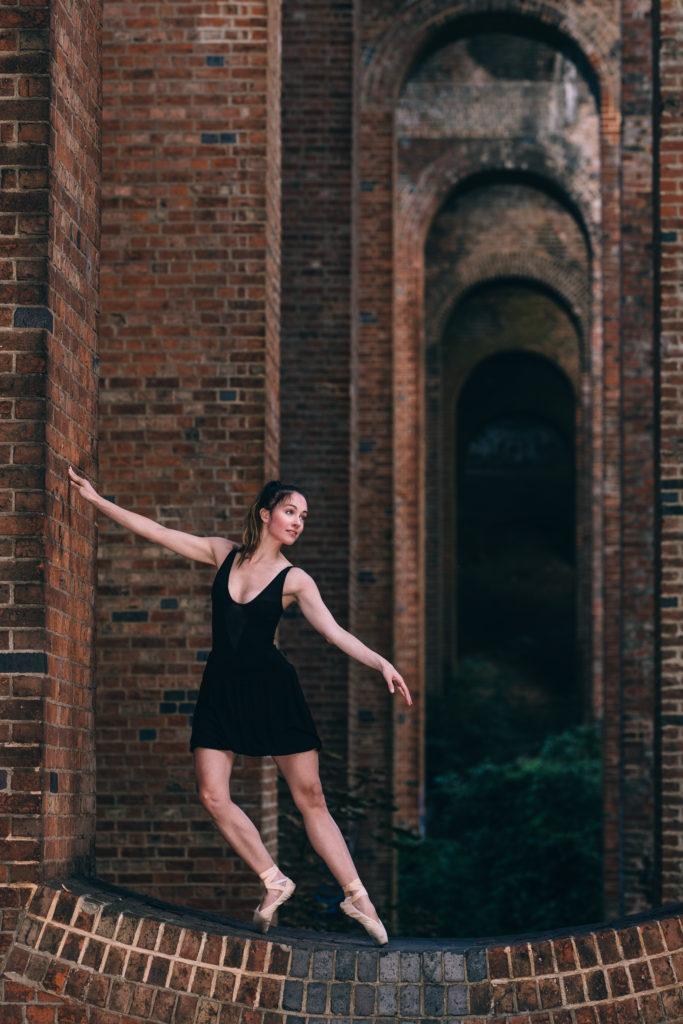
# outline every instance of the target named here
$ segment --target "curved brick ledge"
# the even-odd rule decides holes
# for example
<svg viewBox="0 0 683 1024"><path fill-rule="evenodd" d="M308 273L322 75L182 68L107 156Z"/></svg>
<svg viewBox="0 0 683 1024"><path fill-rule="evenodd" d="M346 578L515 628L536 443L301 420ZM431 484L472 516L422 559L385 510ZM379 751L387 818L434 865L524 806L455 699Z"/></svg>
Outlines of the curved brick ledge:
<svg viewBox="0 0 683 1024"><path fill-rule="evenodd" d="M240 923L163 904L93 880L71 879L36 888L22 914L7 957L0 1000L2 1024L119 1024L325 1024L367 1024L392 1020L410 1024L657 1024L683 1021L683 907L665 908L658 913L573 932L487 940L436 940L394 939L382 951L355 937L272 929L266 941Z"/></svg>

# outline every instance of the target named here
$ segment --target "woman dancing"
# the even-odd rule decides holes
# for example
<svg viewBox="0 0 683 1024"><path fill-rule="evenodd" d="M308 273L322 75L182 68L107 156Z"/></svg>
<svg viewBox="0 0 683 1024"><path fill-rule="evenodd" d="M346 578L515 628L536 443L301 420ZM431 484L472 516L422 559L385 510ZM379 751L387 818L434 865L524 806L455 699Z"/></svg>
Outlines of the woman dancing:
<svg viewBox="0 0 683 1024"><path fill-rule="evenodd" d="M272 481L265 486L248 511L241 544L219 537L199 537L169 528L108 501L70 467L70 481L83 498L120 525L179 554L217 567L212 590L212 649L205 667L193 720L191 740L200 799L225 839L262 881L266 892L253 917L257 931L266 932L276 911L294 893L295 883L281 872L266 849L255 825L230 797L230 778L236 755L272 756L287 782L303 820L309 840L345 892L340 909L360 923L379 946L387 943L387 934L360 879L343 836L327 808L319 777L318 754L321 743L294 669L272 642L282 611L295 601L308 621L324 638L358 661L381 672L391 693L397 692L409 706L413 702L403 678L389 662L339 626L324 603L312 577L289 562L281 550L294 544L304 528L308 506L301 489Z"/></svg>

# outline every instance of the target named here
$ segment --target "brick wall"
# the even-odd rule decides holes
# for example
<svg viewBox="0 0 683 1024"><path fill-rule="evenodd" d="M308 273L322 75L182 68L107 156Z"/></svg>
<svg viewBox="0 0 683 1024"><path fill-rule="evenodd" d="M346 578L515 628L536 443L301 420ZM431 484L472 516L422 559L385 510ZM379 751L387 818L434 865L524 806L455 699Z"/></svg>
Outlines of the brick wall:
<svg viewBox="0 0 683 1024"><path fill-rule="evenodd" d="M446 145L433 124L411 157L396 131L395 115L405 75L457 21L465 35L482 26L476 1L288 6L284 16L283 332L287 343L280 353L280 115L279 6L254 0L244 7L122 2L105 7L104 198L99 194L100 6L93 0L0 4L0 237L0 359L3 389L0 588L4 832L5 941L15 925L23 887L92 861L94 519L69 500L64 473L69 460L96 479L97 438L102 441L98 482L105 493L172 526L237 536L248 497L279 468L310 486L312 517L300 551L335 613L371 645L398 659L417 695L414 713L394 712L382 685L298 623L283 629L331 751L349 755L350 768L392 776L402 823L419 824L424 682L424 386L420 297L424 239L432 219L461 176L509 167L552 180L593 248L592 320L581 387L592 456L583 505L587 562L580 586L591 611L590 663L595 713L605 721L606 886L609 908L644 906L655 900L661 837L664 899L680 896L680 664L678 611L680 471L677 188L681 25L674 4L661 4L662 463L664 480L662 749L657 748L655 421L654 281L651 255L652 19L638 2L567 4L561 0L490 0L485 17L529 18L549 47L565 45L600 104L600 175L562 166L563 146L518 144L516 120L505 119L506 138ZM197 803L187 747L189 717L207 649L210 569L187 565L101 522L97 712L101 869L107 877L189 902L242 910L256 895ZM235 792L275 844L275 779L271 765L243 766ZM390 866L378 860L366 873L381 899L390 896ZM97 350L100 209L105 227L100 354ZM661 822L658 837L655 777L661 753ZM100 426L96 426L97 359L101 361ZM407 105L407 131L421 122Z"/></svg>
<svg viewBox="0 0 683 1024"><path fill-rule="evenodd" d="M87 870L92 863L94 778L92 686L94 575L94 532L92 522L72 507L65 474L69 461L90 469L96 448L97 330L99 263L100 46L101 8L97 0L74 0L70 2L1 4L0 129L2 140L0 356L2 363L2 599L1 709L2 759L2 951L16 923L17 907L38 880L71 870Z"/></svg>
<svg viewBox="0 0 683 1024"><path fill-rule="evenodd" d="M683 483L683 375L683 334L681 322L680 268L683 251L683 236L680 230L681 202L679 192L681 168L681 81L680 58L683 51L683 13L677 4L665 2L660 5L661 17L659 63L660 89L660 110L658 166L659 175L660 229L656 242L660 268L661 306L661 340L659 366L660 401L661 531L661 708L661 771L664 782L661 797L661 833L662 899L669 900L683 885L683 837L680 830L681 810L683 806L683 712L681 684L683 680L681 583L683 563L682 495Z"/></svg>
<svg viewBox="0 0 683 1024"><path fill-rule="evenodd" d="M206 535L240 536L243 517L252 495L277 468L279 330L279 5L257 1L244 6L172 3L137 4L133 0L105 8L103 164L102 380L100 398L100 489L123 505L171 526ZM102 522L100 534L98 634L98 687L99 869L104 877L191 903L233 908L253 903L256 891L251 874L228 850L197 801L189 747L189 721L210 641L210 568L188 563ZM267 762L241 763L234 782L234 794L254 817L276 854L274 768Z"/></svg>
<svg viewBox="0 0 683 1024"><path fill-rule="evenodd" d="M0 989L5 1024L20 1024L24 1019L52 1024L92 1021L101 1024L133 1024L138 1021L232 1024L321 1024L325 1022L436 1021L501 1024L661 1024L683 1020L683 923L680 906L653 918L630 919L574 934L556 933L512 941L484 940L475 945L445 940L420 949L396 939L383 951L339 937L315 941L276 929L265 941L234 926L170 908L153 908L129 895L67 882L68 889L39 888L19 926Z"/></svg>

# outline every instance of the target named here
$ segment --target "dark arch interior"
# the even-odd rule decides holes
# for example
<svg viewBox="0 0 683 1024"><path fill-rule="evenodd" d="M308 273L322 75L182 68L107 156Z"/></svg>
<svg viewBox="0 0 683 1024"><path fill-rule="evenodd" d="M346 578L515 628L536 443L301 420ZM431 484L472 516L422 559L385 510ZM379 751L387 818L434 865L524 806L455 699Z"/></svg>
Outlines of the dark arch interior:
<svg viewBox="0 0 683 1024"><path fill-rule="evenodd" d="M575 494L576 400L573 383L550 357L512 346L481 358L463 382L451 426L454 433L451 500L456 510L455 574L444 582L456 591L457 659L444 669L443 688L430 696L427 712L427 851L445 891L450 891L454 930L479 936L492 928L502 934L600 917L601 793L599 738L584 720L584 698L578 671ZM545 296L534 313L529 294L505 288L498 297L501 313L526 312L514 329L507 315L502 318L500 341L542 327L571 344L571 331L552 318ZM490 293L482 299L490 317L467 331L467 310L460 304L460 346L471 343L481 328L487 335L492 328ZM408 876L411 862L403 857L404 872Z"/></svg>
<svg viewBox="0 0 683 1024"><path fill-rule="evenodd" d="M520 734L538 729L551 731L581 717L582 697L576 676L574 403L573 389L565 375L546 358L529 352L503 352L484 360L469 377L462 390L457 410L457 568L458 648L460 658L484 657L515 677L523 703L534 703L540 713L519 722Z"/></svg>

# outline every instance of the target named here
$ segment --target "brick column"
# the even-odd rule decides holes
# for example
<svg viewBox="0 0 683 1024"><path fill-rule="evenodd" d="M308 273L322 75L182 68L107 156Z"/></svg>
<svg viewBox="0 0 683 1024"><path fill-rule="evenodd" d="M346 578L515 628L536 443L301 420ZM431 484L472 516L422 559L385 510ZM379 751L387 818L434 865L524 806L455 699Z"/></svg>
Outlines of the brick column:
<svg viewBox="0 0 683 1024"><path fill-rule="evenodd" d="M656 240L661 282L660 409L661 539L661 706L661 830L662 902L667 903L681 898L683 891L683 682L683 602L681 595L683 572L683 299L680 282L683 259L683 234L679 228L683 211L681 153L683 145L681 82L681 54L683 50L683 11L678 3L662 2L654 6L661 16L658 44L660 82L659 111L659 182L660 204L659 232Z"/></svg>
<svg viewBox="0 0 683 1024"><path fill-rule="evenodd" d="M103 276L100 488L120 503L169 525L201 534L239 538L246 506L266 478L276 473L279 436L279 94L279 3L255 0L244 6L158 2L144 5L132 0L105 7ZM189 746L189 721L210 641L210 588L214 571L133 538L107 521L101 524L98 642L98 869L105 878L172 900L245 914L257 896L253 876L230 852L198 802ZM234 792L276 854L275 770L270 762L249 759L235 771Z"/></svg>
<svg viewBox="0 0 683 1024"><path fill-rule="evenodd" d="M362 632L367 643L394 660L394 615L396 611L394 581L395 510L393 442L394 419L393 286L393 182L394 158L393 113L391 105L376 104L358 109L358 154L354 171L360 199L355 222L358 266L357 287L354 293L352 343L352 434L351 517L352 531L351 558L353 589L351 596L351 629ZM351 762L356 771L381 779L392 792L392 803L398 803L393 768L393 704L381 678L369 686L360 665L352 668L350 709L355 728L351 736ZM380 900L396 899L391 852L375 841L380 834L385 840L393 820L388 807L385 815L378 815L373 832L368 833L362 858ZM415 689L415 682L401 663L395 667L407 674L409 685Z"/></svg>
<svg viewBox="0 0 683 1024"><path fill-rule="evenodd" d="M652 13L633 0L624 0L622 7L621 252L621 398L620 421L623 440L622 571L621 671L623 902L620 910L630 912L658 905L659 887L655 810L655 748L658 626L656 605L657 507L655 487L656 453L654 298L652 162L653 139L652 54Z"/></svg>
<svg viewBox="0 0 683 1024"><path fill-rule="evenodd" d="M282 477L306 488L311 512L304 536L292 557L313 574L332 612L344 626L348 626L349 564L349 396L350 376L352 81L352 3L307 2L285 5L283 15L283 216ZM296 663L326 749L346 759L349 727L348 712L348 659L300 621L282 626L281 639Z"/></svg>
<svg viewBox="0 0 683 1024"><path fill-rule="evenodd" d="M0 5L2 53L0 242L0 360L2 367L2 479L0 704L2 831L2 938L14 925L18 906L38 881L91 866L94 825L94 774L92 688L95 536L92 521L71 503L65 474L69 462L90 467L95 452L99 244L100 78L100 4L95 0Z"/></svg>

